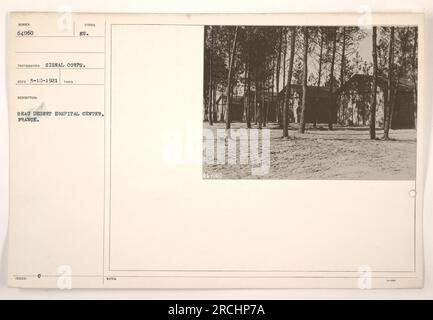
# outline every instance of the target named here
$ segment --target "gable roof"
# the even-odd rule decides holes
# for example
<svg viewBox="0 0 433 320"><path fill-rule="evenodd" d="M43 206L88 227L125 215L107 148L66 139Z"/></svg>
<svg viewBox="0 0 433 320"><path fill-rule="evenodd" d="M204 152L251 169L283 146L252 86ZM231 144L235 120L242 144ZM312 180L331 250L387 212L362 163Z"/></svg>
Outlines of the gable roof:
<svg viewBox="0 0 433 320"><path fill-rule="evenodd" d="M355 74L340 87L336 89L336 93L352 88L357 85L357 87L362 86L366 87L368 91L371 91L370 87L373 80L373 76L371 75L359 74ZM413 91L413 85L410 80L404 78L400 78L398 84L398 90L403 91ZM386 90L388 85L387 83L388 79L383 76L378 76L378 85L382 90Z"/></svg>

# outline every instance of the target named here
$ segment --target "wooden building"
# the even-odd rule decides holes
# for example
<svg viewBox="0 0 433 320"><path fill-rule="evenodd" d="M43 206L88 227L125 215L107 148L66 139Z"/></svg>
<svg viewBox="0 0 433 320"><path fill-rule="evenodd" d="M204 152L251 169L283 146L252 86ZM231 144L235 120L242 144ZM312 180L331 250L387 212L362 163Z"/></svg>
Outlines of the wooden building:
<svg viewBox="0 0 433 320"><path fill-rule="evenodd" d="M372 89L372 75L355 74L341 87L336 90L337 116L338 122L343 125L352 125L356 126L369 124ZM407 128L415 128L415 118L416 108L414 100L414 92L412 83L404 79L400 79L397 87L394 110L391 125L392 129ZM381 127L384 121L384 107L387 97L387 79L383 77L378 77L377 85L378 89L376 97L377 101L376 116L376 126Z"/></svg>

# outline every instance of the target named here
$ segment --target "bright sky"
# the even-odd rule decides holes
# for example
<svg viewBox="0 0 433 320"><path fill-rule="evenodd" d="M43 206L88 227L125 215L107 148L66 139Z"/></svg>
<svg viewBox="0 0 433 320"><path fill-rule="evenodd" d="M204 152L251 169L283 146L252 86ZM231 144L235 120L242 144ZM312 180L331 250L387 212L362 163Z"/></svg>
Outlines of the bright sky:
<svg viewBox="0 0 433 320"><path fill-rule="evenodd" d="M367 29L369 30L364 30L366 35L359 43L359 54L363 61L370 63L372 62L372 29ZM310 59L308 63L308 69L310 74L314 72L314 74L318 72L318 64L317 57L314 59ZM341 51L340 43L337 44L337 48L336 65L334 71L337 76L337 78L339 74L339 70L340 62L339 62ZM328 66L323 69L321 85L324 85L324 82L329 76L328 72L329 66Z"/></svg>
<svg viewBox="0 0 433 320"><path fill-rule="evenodd" d="M367 34L367 36L363 39L360 41L359 48L359 52L364 61L371 62L372 62L372 30L366 30Z"/></svg>

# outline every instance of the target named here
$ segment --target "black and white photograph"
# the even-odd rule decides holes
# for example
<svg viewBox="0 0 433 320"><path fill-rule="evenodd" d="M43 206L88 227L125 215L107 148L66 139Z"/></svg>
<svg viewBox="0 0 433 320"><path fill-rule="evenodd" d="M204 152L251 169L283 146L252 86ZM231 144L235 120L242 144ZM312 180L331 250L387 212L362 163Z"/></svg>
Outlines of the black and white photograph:
<svg viewBox="0 0 433 320"><path fill-rule="evenodd" d="M414 26L388 25L367 27L353 26L265 26L207 25L204 31L203 124L203 179L281 179L324 180L415 180L416 170L418 29Z"/></svg>

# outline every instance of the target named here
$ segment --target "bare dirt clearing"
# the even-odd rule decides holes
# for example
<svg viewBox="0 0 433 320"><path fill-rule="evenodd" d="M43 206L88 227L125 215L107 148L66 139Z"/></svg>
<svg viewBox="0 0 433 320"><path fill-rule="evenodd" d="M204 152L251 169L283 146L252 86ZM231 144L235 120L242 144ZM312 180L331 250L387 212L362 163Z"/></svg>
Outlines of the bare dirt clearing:
<svg viewBox="0 0 433 320"><path fill-rule="evenodd" d="M340 180L344 179L367 180L415 180L416 158L416 129L390 130L391 141L369 140L368 127L343 127L335 126L334 131L328 131L326 125L321 124L316 128L308 126L305 134L297 133L297 124L291 124L289 130L289 139L282 139L282 130L275 124L268 124L271 134L270 143L270 170L268 174L261 176L253 175L251 170L252 164L243 165L239 164L239 154L236 164L203 164L203 177L208 178L237 179L319 179ZM205 122L203 127L215 131L224 128L225 123L217 123L211 127ZM232 129L245 128L245 123L232 123ZM377 137L381 137L384 130L377 130Z"/></svg>

